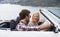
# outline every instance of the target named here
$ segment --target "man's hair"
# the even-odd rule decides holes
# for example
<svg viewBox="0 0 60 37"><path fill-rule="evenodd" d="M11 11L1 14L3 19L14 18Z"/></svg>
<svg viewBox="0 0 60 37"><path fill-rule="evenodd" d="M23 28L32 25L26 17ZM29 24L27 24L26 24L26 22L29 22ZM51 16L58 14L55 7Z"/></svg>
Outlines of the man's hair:
<svg viewBox="0 0 60 37"><path fill-rule="evenodd" d="M26 9L24 9L19 13L20 19L20 20L23 19L30 14L30 11Z"/></svg>

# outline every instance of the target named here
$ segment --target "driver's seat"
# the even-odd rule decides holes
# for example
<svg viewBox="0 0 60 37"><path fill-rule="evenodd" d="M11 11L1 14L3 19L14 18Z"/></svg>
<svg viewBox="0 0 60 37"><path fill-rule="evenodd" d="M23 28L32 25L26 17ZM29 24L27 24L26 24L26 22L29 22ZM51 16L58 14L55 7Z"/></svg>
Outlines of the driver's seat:
<svg viewBox="0 0 60 37"><path fill-rule="evenodd" d="M12 31L16 31L16 27L19 22L20 18L18 16L16 20L11 20L10 24L10 28Z"/></svg>

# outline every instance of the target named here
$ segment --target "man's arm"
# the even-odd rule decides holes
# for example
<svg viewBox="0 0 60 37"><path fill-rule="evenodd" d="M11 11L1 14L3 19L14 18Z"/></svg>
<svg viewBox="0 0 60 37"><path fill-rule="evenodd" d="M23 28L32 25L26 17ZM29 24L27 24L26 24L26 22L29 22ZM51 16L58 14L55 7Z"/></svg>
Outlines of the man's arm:
<svg viewBox="0 0 60 37"><path fill-rule="evenodd" d="M40 25L40 30L43 30L51 28L53 26L49 21L45 21L44 23Z"/></svg>
<svg viewBox="0 0 60 37"><path fill-rule="evenodd" d="M39 31L41 29L39 27L35 27L31 26L33 27L29 26L23 25L18 25L17 28L18 31Z"/></svg>

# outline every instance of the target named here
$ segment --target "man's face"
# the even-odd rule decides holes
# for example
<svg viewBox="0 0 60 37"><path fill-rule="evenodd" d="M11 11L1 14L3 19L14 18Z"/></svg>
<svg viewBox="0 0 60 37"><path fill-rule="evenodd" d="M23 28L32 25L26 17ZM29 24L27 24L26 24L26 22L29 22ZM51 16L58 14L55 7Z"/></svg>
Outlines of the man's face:
<svg viewBox="0 0 60 37"><path fill-rule="evenodd" d="M27 17L26 15L26 21L29 22L30 17L30 13Z"/></svg>

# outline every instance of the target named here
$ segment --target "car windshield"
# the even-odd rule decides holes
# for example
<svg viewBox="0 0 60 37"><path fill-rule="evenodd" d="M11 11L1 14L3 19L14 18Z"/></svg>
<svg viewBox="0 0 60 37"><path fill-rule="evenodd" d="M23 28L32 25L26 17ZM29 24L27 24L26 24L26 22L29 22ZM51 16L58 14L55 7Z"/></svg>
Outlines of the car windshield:
<svg viewBox="0 0 60 37"><path fill-rule="evenodd" d="M58 7L54 8L50 7L51 8L47 8L50 12L60 19L60 8Z"/></svg>
<svg viewBox="0 0 60 37"><path fill-rule="evenodd" d="M58 18L57 21L59 25L60 23L60 7L47 7L46 9L51 13L57 17ZM52 17L50 14L49 15ZM56 19L56 18L55 17L55 19Z"/></svg>

